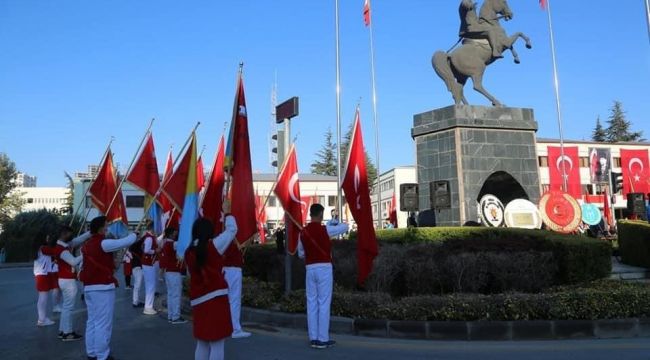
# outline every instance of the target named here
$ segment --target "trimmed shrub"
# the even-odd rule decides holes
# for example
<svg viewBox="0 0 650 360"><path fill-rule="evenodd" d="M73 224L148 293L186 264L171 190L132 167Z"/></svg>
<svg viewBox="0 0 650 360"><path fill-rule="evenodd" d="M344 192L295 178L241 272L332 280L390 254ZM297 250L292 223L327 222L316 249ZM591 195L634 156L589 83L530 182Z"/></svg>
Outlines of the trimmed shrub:
<svg viewBox="0 0 650 360"><path fill-rule="evenodd" d="M415 296L394 299L383 293L374 293L352 292L336 287L332 299L332 315L368 319L412 320L421 321L486 321L490 320L503 321L530 320L584 320L650 317L650 286L644 284L628 283L606 280L600 280L595 282L579 285L549 288L546 292L536 294L508 293L492 295L468 294L456 294L440 296ZM253 303L269 303L265 301L253 301L250 296L275 297L279 305L264 307L291 313L305 313L305 297L304 290L295 291L286 297L282 297L279 288L274 296L268 295L268 290L262 282L246 282L244 288L248 287L263 286L262 290L248 288L243 299L244 305L256 307Z"/></svg>
<svg viewBox="0 0 650 360"><path fill-rule="evenodd" d="M650 268L650 226L647 222L635 221L618 221L618 234L619 252L623 263L641 267Z"/></svg>
<svg viewBox="0 0 650 360"><path fill-rule="evenodd" d="M611 246L603 241L582 237L558 235L550 232L513 229L475 228L419 228L409 229L381 230L377 232L381 250L374 262L373 271L366 283L366 289L372 292L384 292L396 296L409 296L423 294L442 294L460 292L491 294L507 291L538 292L550 286L584 282L607 277L611 270ZM275 255L274 248L253 246L246 253L245 274L266 281L284 282L284 257ZM356 283L356 242L352 240L333 241L334 278L338 286L354 290ZM293 263L294 285L304 287L304 267L296 267L301 261L296 259Z"/></svg>

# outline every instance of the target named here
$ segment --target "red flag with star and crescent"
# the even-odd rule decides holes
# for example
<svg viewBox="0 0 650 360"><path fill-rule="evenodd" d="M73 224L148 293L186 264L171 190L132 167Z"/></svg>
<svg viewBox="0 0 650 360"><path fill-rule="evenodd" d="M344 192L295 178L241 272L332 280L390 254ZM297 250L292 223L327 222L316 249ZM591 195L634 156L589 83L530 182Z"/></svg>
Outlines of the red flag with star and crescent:
<svg viewBox="0 0 650 360"><path fill-rule="evenodd" d="M345 173L343 178L342 187L345 193L345 198L348 203L353 217L358 227L357 240L357 251L358 273L357 284L363 285L372 270L373 261L378 253L378 248L372 215L368 176L366 166L366 158L362 135L359 110L357 109L354 126L348 153L348 159Z"/></svg>
<svg viewBox="0 0 650 360"><path fill-rule="evenodd" d="M636 150L620 149L621 161L621 167L623 179L623 193L626 197L628 193L642 193L647 194L650 190L650 164L648 150Z"/></svg>
<svg viewBox="0 0 650 360"><path fill-rule="evenodd" d="M109 149L99 172L89 189L89 194L94 205L99 211L107 217L107 222L112 223L121 220L124 224L128 224L127 216L121 189L119 189L118 183L117 170L114 165L112 153Z"/></svg>
<svg viewBox="0 0 650 360"><path fill-rule="evenodd" d="M287 216L291 220L286 223L288 236L287 243L287 248L289 253L294 254L297 248L299 234L304 223L303 212L303 203L301 199L297 160L295 146L292 145L280 172L274 191Z"/></svg>
<svg viewBox="0 0 650 360"><path fill-rule="evenodd" d="M371 20L371 13L370 0L364 0L363 12L364 22L365 26L370 26Z"/></svg>
<svg viewBox="0 0 650 360"><path fill-rule="evenodd" d="M556 147L548 146L548 162L550 182L550 190L562 190L579 200L582 196L582 188L580 180L580 172L578 151L578 147L564 147L564 156L562 156L562 152L560 147ZM563 189L564 177L566 175L567 182L567 189ZM562 171L565 170L566 174Z"/></svg>

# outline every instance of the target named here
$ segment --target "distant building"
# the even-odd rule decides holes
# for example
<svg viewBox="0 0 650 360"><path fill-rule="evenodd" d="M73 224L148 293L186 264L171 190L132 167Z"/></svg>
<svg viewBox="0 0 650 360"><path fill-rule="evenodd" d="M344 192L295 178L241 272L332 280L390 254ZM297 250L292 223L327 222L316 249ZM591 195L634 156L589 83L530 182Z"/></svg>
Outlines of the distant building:
<svg viewBox="0 0 650 360"><path fill-rule="evenodd" d="M20 193L24 203L22 207L22 212L34 211L44 209L57 211L63 213L67 212L66 204L69 188L61 187L19 187L12 190L15 192Z"/></svg>
<svg viewBox="0 0 650 360"><path fill-rule="evenodd" d="M378 224L382 224L388 219L393 199L396 201L395 207L397 211L397 220L399 229L407 226L408 213L399 211L400 196L399 189L401 184L410 183L417 183L417 176L415 166L403 166L394 168L381 174L379 186L381 207L381 218ZM377 190L375 186L372 192L371 197L372 211L374 222L377 227Z"/></svg>
<svg viewBox="0 0 650 360"><path fill-rule="evenodd" d="M97 165L88 165L88 169L87 172L75 172L74 177L75 180L82 180L86 179L91 180L95 178L99 172L101 166Z"/></svg>
<svg viewBox="0 0 650 360"><path fill-rule="evenodd" d="M33 176L20 172L18 172L14 178L14 182L16 187L25 188L29 188L36 187L37 185L37 177Z"/></svg>

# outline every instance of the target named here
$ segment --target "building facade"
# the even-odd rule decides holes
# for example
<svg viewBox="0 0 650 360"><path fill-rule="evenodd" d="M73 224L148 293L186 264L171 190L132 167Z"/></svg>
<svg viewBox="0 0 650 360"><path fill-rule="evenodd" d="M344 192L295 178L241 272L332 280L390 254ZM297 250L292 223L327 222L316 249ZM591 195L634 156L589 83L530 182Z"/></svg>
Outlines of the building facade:
<svg viewBox="0 0 650 360"><path fill-rule="evenodd" d="M20 172L18 172L15 177L14 179L14 183L16 187L23 188L32 188L37 186L37 177L33 176Z"/></svg>
<svg viewBox="0 0 650 360"><path fill-rule="evenodd" d="M44 209L58 212L64 214L68 212L67 203L67 199L69 191L68 188L62 187L19 187L12 190L20 194L24 202L21 211L23 212L34 211Z"/></svg>
<svg viewBox="0 0 650 360"><path fill-rule="evenodd" d="M378 224L383 225L390 216L390 212L393 205L396 209L397 217L397 224L398 228L407 227L408 213L400 211L399 207L400 201L400 185L408 183L417 183L417 176L415 166L401 166L390 170L380 175L379 184L379 190L375 185L371 195L371 200L373 217L376 228ZM377 190L380 194L380 208L381 219L377 218L378 214L377 209ZM392 204L395 200L395 205Z"/></svg>

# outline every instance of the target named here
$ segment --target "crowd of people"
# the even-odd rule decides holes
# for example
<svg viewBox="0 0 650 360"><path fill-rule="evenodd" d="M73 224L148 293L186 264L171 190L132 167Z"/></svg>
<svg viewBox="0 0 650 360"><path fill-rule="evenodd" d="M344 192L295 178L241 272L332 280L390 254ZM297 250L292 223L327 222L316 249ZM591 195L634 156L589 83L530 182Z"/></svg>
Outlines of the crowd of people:
<svg viewBox="0 0 650 360"><path fill-rule="evenodd" d="M115 275L120 263L123 268L125 289L132 291L133 308L143 308L143 314L149 316L157 314L154 304L160 272L164 273L167 297L167 317L170 324L180 324L188 322L181 315L181 303L184 275L189 277L189 297L192 315L193 335L196 340L195 359L223 359L225 339L250 337L250 333L244 331L240 323L243 257L236 240L237 228L236 219L230 214L230 204L226 201L222 207L225 215L223 232L214 234L215 225L204 217L196 220L192 229L192 241L186 252L180 256L176 253L177 229L169 227L159 236L154 232L152 223L146 225L146 230L141 234L132 233L117 240L109 232L106 217L100 216L90 220L89 231L76 237L71 227L62 224L55 240L48 236L34 243L34 271L37 293L37 326L41 327L54 325L49 312L61 312L58 337L65 342L84 339L88 359L114 359L110 351L116 289L119 285ZM330 238L349 232L348 225L339 221L337 216L323 226L324 206L315 203L310 209L311 222L301 230L298 250L299 256L305 260L307 274L306 287L309 346L318 349L330 348L335 342L329 338L330 309L333 285L333 277ZM82 287L87 314L85 334L81 335L73 329L73 312L80 283Z"/></svg>

